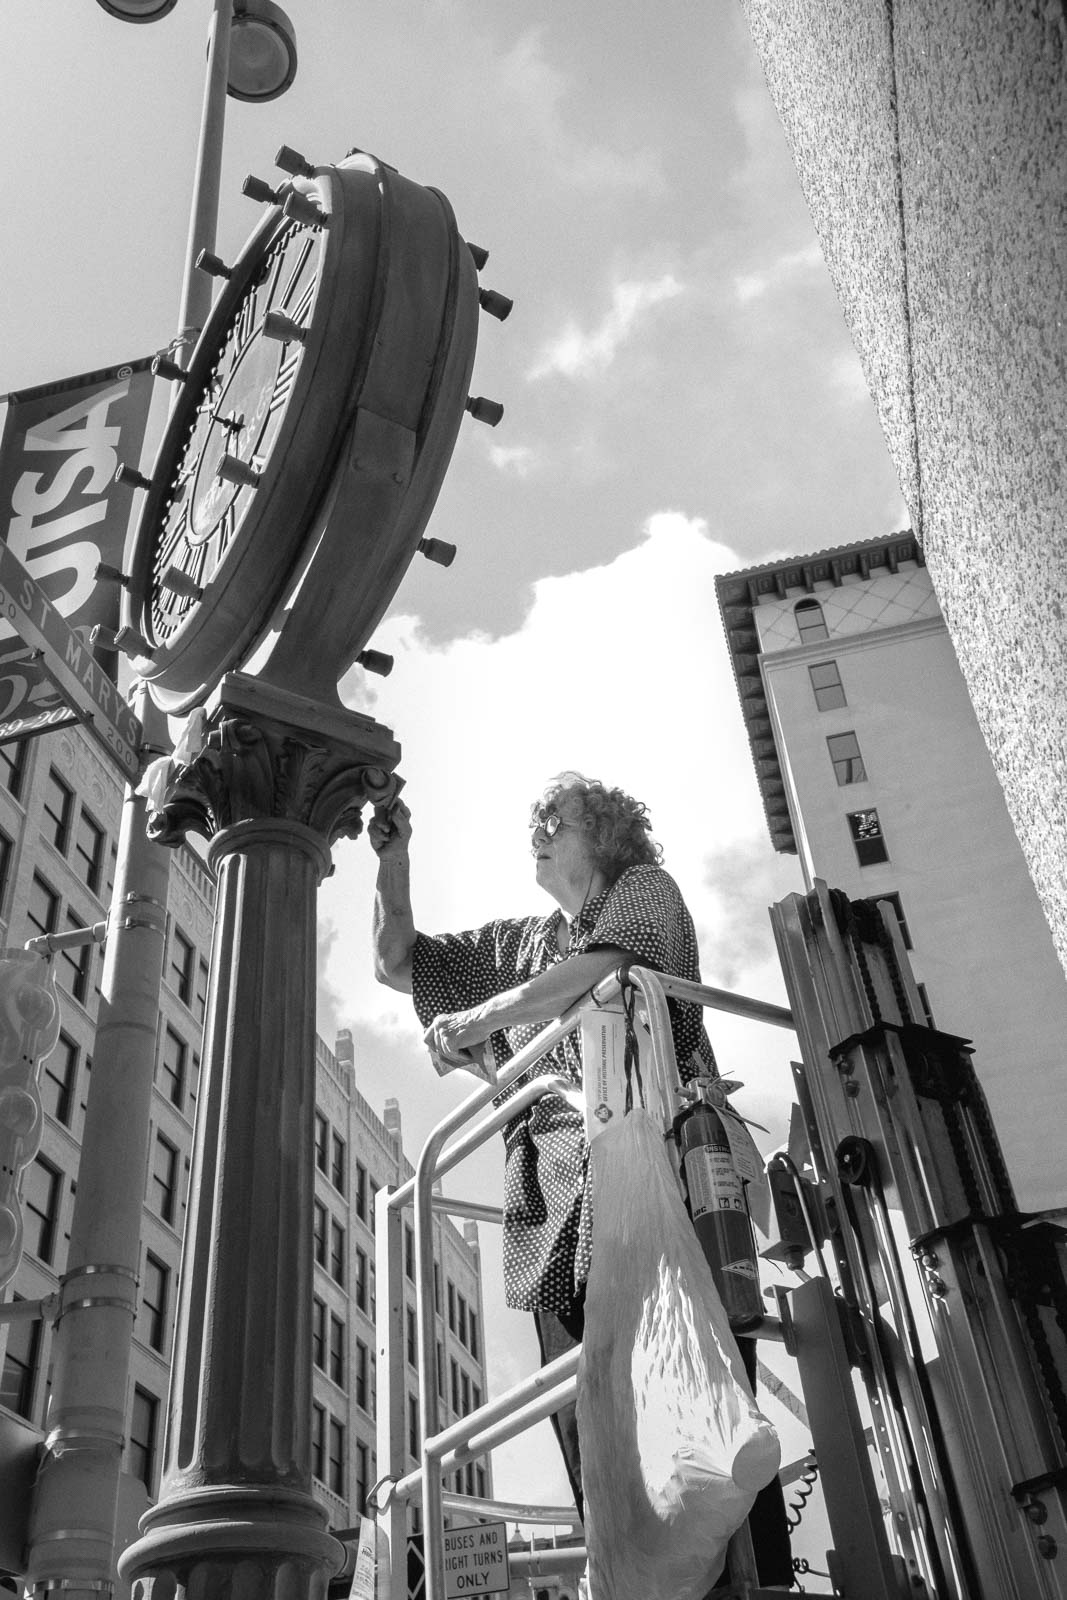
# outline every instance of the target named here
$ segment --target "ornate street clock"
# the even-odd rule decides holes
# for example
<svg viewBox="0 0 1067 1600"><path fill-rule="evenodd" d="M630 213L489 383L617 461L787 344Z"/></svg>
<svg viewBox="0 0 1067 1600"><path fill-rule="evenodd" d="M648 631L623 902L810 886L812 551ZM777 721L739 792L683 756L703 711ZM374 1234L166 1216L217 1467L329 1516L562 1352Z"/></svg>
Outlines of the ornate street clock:
<svg viewBox="0 0 1067 1600"><path fill-rule="evenodd" d="M137 665L163 709L181 713L204 699L224 673L242 664L283 688L336 701L336 683L366 642L415 551L447 467L468 395L480 301L474 253L461 239L445 196L411 182L368 155L357 154L336 167L309 169L282 187L232 270L208 262L228 277L190 362L152 474L139 524L130 587L130 619L149 647Z"/></svg>

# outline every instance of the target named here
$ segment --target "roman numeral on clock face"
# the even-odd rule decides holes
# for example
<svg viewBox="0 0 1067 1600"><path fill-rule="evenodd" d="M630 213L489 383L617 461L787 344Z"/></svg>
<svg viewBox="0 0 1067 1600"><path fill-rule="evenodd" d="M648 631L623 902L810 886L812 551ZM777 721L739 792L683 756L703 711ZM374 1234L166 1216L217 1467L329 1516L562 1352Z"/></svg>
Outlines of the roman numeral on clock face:
<svg viewBox="0 0 1067 1600"><path fill-rule="evenodd" d="M310 259L316 243L314 236L308 235L303 239L279 303L280 308L291 316L296 315L290 307L305 269Z"/></svg>
<svg viewBox="0 0 1067 1600"><path fill-rule="evenodd" d="M295 381L303 349L297 342L286 347L287 352L279 367L272 396L267 410L272 413L287 402Z"/></svg>
<svg viewBox="0 0 1067 1600"><path fill-rule="evenodd" d="M260 320L259 311L259 299L258 284L253 284L247 292L242 302L234 325L233 336L237 351L242 352L255 333Z"/></svg>
<svg viewBox="0 0 1067 1600"><path fill-rule="evenodd" d="M237 506L236 497L227 504L220 518L212 541L216 551L216 565L222 560L236 531L237 523Z"/></svg>
<svg viewBox="0 0 1067 1600"><path fill-rule="evenodd" d="M153 559L153 583L157 583L160 576L174 560L176 554L183 545L188 525L190 511L187 497L176 509L172 508L168 520L164 525L161 538Z"/></svg>

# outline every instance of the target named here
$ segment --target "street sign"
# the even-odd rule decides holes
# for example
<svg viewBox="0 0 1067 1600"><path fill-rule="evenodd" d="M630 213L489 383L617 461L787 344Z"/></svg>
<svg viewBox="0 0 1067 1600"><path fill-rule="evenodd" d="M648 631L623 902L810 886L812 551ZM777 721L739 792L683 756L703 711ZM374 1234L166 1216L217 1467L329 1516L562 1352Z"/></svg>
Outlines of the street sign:
<svg viewBox="0 0 1067 1600"><path fill-rule="evenodd" d="M66 622L7 544L0 543L0 623L7 623L32 651L34 664L43 670L67 703L67 722L75 714L129 779L137 779L141 770L141 724L121 697L117 686L96 660L86 639Z"/></svg>
<svg viewBox="0 0 1067 1600"><path fill-rule="evenodd" d="M85 639L96 624L115 629L119 621L119 585L96 576L99 565L121 566L131 502L130 488L115 479L118 463L140 460L152 387L149 357L134 362L79 375L7 395L0 451L0 542L7 544L69 626ZM42 667L39 653L28 648L7 618L0 618L0 744L54 730L82 719L80 709L66 705ZM94 656L115 676L115 655L97 646Z"/></svg>
<svg viewBox="0 0 1067 1600"><path fill-rule="evenodd" d="M463 1597L508 1591L510 1583L506 1530L507 1525L503 1520L447 1529L443 1532L446 1600L458 1600Z"/></svg>

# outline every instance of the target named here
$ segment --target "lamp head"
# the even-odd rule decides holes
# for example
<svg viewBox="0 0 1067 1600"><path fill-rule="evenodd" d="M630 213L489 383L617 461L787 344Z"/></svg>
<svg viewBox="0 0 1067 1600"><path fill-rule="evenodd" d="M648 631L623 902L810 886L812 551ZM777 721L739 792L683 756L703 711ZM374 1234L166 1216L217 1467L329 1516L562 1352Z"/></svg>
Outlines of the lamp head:
<svg viewBox="0 0 1067 1600"><path fill-rule="evenodd" d="M265 102L278 97L288 89L296 74L297 56L295 30L287 14L272 0L235 0L230 46L228 93L239 100Z"/></svg>
<svg viewBox="0 0 1067 1600"><path fill-rule="evenodd" d="M107 12L118 19L136 23L149 23L160 19L174 9L178 0L97 0L98 4Z"/></svg>

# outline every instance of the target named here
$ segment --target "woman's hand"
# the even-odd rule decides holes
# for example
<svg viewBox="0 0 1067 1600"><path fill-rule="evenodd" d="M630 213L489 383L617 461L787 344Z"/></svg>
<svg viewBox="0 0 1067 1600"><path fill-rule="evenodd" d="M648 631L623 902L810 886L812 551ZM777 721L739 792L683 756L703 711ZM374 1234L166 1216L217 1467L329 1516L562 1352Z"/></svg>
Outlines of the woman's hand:
<svg viewBox="0 0 1067 1600"><path fill-rule="evenodd" d="M444 1058L455 1058L459 1052L477 1045L489 1038L494 1024L485 1018L479 1006L468 1010L437 1016L426 1031L423 1040Z"/></svg>
<svg viewBox="0 0 1067 1600"><path fill-rule="evenodd" d="M407 860L412 833L411 812L402 799L396 797L389 806L376 808L367 829L367 837L380 862Z"/></svg>

